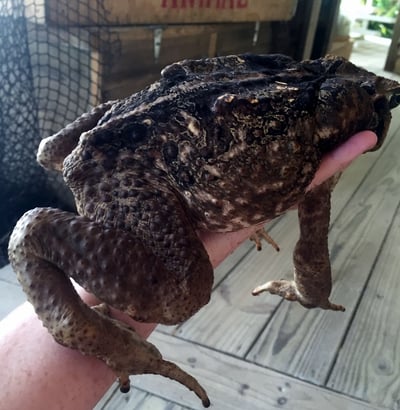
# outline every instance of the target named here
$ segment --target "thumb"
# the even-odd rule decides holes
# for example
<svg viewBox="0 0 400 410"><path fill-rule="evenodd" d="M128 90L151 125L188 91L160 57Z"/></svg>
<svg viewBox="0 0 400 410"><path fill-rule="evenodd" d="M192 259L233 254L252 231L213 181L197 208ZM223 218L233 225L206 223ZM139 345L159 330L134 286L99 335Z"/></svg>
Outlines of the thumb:
<svg viewBox="0 0 400 410"><path fill-rule="evenodd" d="M371 131L363 131L356 134L333 151L325 155L322 160L320 166L315 175L313 180L307 189L308 191L320 184L336 173L343 170L355 159L363 153L374 147L377 142L377 135Z"/></svg>

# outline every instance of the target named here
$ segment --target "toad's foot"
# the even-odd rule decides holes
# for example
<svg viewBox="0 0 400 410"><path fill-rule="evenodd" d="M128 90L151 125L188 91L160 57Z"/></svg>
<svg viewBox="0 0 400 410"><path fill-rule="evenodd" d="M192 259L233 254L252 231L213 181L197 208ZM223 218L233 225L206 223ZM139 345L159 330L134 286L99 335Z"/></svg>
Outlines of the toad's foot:
<svg viewBox="0 0 400 410"><path fill-rule="evenodd" d="M200 399L204 407L210 407L210 401L205 390L201 386L196 379L171 362L164 360L161 354L155 346L144 339L132 328L121 322L115 320L110 317L111 311L107 304L103 303L91 308L113 326L109 330L117 338L120 347L99 358L106 362L113 370L117 376L121 393L127 393L130 389L130 384L129 375L149 373L158 374L179 382L195 393ZM120 334L115 334L115 326L119 329ZM121 333L125 334L127 337L122 337ZM104 334L102 336L104 343Z"/></svg>
<svg viewBox="0 0 400 410"><path fill-rule="evenodd" d="M110 338L108 345L112 346L112 338L118 345L118 349L113 348L108 352L102 347L103 352L97 352L97 356L105 362L114 371L118 378L121 392L126 393L130 390L130 386L129 375L150 373L164 376L181 383L196 394L200 399L204 407L210 407L210 401L205 390L201 386L196 379L171 362L164 360L160 352L155 346L144 339L133 329L123 323L114 320L108 317L108 310L101 307L93 307L103 319L102 323L103 331L105 326L109 327L107 334ZM104 347L104 333L102 333L103 340L101 343ZM90 325L93 326L93 320Z"/></svg>
<svg viewBox="0 0 400 410"><path fill-rule="evenodd" d="M270 235L266 232L264 228L261 228L252 234L249 238L251 241L255 242L256 247L257 251L261 251L262 249L262 239L263 239L268 243L279 253L280 249L276 242L274 241Z"/></svg>
<svg viewBox="0 0 400 410"><path fill-rule="evenodd" d="M328 299L320 301L307 298L306 296L301 294L294 281L282 280L275 281L270 281L266 283L255 288L251 293L256 296L263 292L267 292L278 295L287 300L292 301L298 301L302 305L307 308L313 308L317 307L328 310L341 311L345 311L345 308L341 305L331 303Z"/></svg>
<svg viewBox="0 0 400 410"><path fill-rule="evenodd" d="M327 239L329 227L330 209L330 196L332 188L336 182L336 178L332 177L306 194L303 199L298 205L298 209L300 228L300 237L293 252L294 272L294 281L285 280L271 281L254 289L253 296L265 291L278 295L290 301L296 301L308 308L321 307L319 308L340 311L345 311L343 306L334 304L329 301L332 287L331 271Z"/></svg>

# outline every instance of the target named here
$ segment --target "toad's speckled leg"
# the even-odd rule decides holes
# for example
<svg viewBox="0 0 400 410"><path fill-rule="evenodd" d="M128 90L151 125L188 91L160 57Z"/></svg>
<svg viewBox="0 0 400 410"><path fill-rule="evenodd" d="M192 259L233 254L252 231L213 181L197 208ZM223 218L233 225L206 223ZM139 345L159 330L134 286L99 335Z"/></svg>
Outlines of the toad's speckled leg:
<svg viewBox="0 0 400 410"><path fill-rule="evenodd" d="M306 194L305 198L298 206L300 229L300 237L296 245L293 256L294 260L294 281L283 280L271 281L254 289L253 294L257 295L262 292L267 291L291 301L297 301L307 308L319 307L325 309L345 311L343 306L334 304L329 301L332 284L331 279L331 271L328 247L328 236L330 213L330 194L337 178L333 177Z"/></svg>
<svg viewBox="0 0 400 410"><path fill-rule="evenodd" d="M68 277L72 277L86 289L92 292L102 301L126 312L136 319L152 322L177 323L188 318L209 300L212 283L212 269L205 250L195 250L193 261L182 263L181 272L171 272L151 251L129 232L113 228L106 228L101 224L71 213L48 208L37 208L26 213L18 222L12 234L9 249L10 261L28 297L40 318L53 336L60 344L79 350L84 354L96 356L105 362L118 376L123 390L129 385L128 376L133 374L154 373L179 381L197 394L205 407L210 406L207 394L197 381L174 364L164 360L158 350L129 327L108 317L104 309L88 307L78 296Z"/></svg>

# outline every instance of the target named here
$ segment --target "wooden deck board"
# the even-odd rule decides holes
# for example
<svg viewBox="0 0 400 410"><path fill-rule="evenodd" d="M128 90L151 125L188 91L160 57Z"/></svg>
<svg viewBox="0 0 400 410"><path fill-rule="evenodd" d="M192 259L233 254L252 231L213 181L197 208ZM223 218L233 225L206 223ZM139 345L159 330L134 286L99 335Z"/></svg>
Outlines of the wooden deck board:
<svg viewBox="0 0 400 410"><path fill-rule="evenodd" d="M249 360L318 384L324 384L336 356L337 352L362 293L380 249L380 243L383 241L397 207L400 195L400 164L397 157L400 147L400 139L394 137L383 153L384 157L376 165L335 222L330 232L330 248L335 280L331 299L336 303L345 304L347 311L343 313L327 312L320 310L307 311L295 304L283 303L248 355Z"/></svg>
<svg viewBox="0 0 400 410"><path fill-rule="evenodd" d="M13 310L17 306L22 303L26 300L26 296L22 290L10 265L6 265L0 269L0 320Z"/></svg>
<svg viewBox="0 0 400 410"><path fill-rule="evenodd" d="M385 406L398 409L400 404L400 380L399 376L400 362L400 326L399 322L400 310L400 300L399 296L400 280L399 270L400 262L399 244L400 240L400 214L398 210L377 262L374 268L373 274L363 295L361 302L338 357L327 385L336 390Z"/></svg>
<svg viewBox="0 0 400 410"><path fill-rule="evenodd" d="M11 265L7 265L1 268L0 269L0 281L3 281L11 284L18 285L19 285L16 275L13 271L11 267Z"/></svg>
<svg viewBox="0 0 400 410"><path fill-rule="evenodd" d="M171 402L167 400L136 388L131 390L128 394L121 394L115 384L95 407L94 410L188 410L189 408Z"/></svg>
<svg viewBox="0 0 400 410"><path fill-rule="evenodd" d="M166 357L175 362L194 375L207 390L212 402L212 408L226 410L236 410L240 409L253 410L285 409L290 410L314 410L318 408L326 410L378 410L378 408L361 401L356 400L314 385L306 383L208 348L196 346L172 336L159 333L154 333L151 337L152 342L160 346ZM139 389L151 392L191 409L202 409L201 403L194 394L178 384L160 376L150 376L133 377L133 382ZM134 410L153 409L144 401L135 405ZM112 410L118 407L96 407L96 410Z"/></svg>

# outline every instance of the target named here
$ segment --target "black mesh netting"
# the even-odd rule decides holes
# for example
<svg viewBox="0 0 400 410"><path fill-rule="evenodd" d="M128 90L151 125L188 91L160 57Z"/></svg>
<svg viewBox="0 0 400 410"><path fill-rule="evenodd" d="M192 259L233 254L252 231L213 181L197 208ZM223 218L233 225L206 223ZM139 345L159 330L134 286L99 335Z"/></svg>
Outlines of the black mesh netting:
<svg viewBox="0 0 400 410"><path fill-rule="evenodd" d="M0 267L7 262L6 251L9 234L16 221L24 211L35 206L60 206L66 208L73 206L68 192L57 175L50 175L36 164L36 150L41 138L52 134L73 120L91 106L98 104L101 99L98 83L100 76L100 71L106 69L101 66L100 56L108 55L107 61L112 60L112 51L118 49L118 44L107 31L95 28L95 23L88 28L58 27L45 22L44 0L0 0L0 187L1 191L0 212ZM79 4L79 10L68 10L74 13L89 16L97 21L107 21L101 2L97 0L95 9Z"/></svg>

